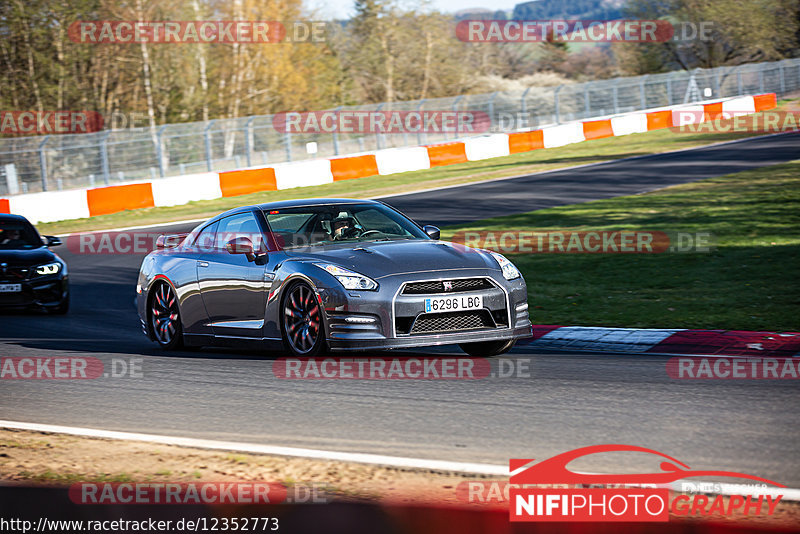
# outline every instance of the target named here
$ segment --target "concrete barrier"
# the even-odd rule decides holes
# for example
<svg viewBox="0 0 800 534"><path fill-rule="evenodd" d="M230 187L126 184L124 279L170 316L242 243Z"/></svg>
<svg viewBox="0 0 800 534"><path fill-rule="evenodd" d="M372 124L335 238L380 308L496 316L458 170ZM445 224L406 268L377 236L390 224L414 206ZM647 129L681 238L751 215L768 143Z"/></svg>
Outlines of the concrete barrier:
<svg viewBox="0 0 800 534"><path fill-rule="evenodd" d="M429 169L431 166L428 152L426 147L413 147L409 148L401 148L380 150L375 153L376 161L378 169L380 175L387 175Z"/></svg>
<svg viewBox="0 0 800 534"><path fill-rule="evenodd" d="M466 158L470 161L474 161L510 155L509 138L509 134L497 134L466 139L464 143Z"/></svg>

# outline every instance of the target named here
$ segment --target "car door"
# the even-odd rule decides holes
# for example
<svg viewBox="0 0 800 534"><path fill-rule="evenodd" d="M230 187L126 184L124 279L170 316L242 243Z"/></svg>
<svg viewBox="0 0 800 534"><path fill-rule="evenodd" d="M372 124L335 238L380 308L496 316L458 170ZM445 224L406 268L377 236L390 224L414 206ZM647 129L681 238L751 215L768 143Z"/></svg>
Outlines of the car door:
<svg viewBox="0 0 800 534"><path fill-rule="evenodd" d="M249 258L244 254L230 254L226 248L227 243L233 239L243 237L250 239L256 251L265 251L263 232L255 214L249 211L232 215L219 220L212 249L201 256L197 263L197 269L200 292L215 336L231 336L255 338L261 338L265 315L266 271L268 266L263 257L255 259Z"/></svg>

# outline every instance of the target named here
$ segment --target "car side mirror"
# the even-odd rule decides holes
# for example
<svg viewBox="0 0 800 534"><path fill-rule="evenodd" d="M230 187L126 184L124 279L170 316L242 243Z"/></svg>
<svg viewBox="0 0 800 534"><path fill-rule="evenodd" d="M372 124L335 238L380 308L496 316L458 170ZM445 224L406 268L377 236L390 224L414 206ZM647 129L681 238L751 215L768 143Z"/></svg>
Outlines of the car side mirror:
<svg viewBox="0 0 800 534"><path fill-rule="evenodd" d="M49 247L62 245L62 242L60 238L55 236L44 236L44 237L46 241L46 245Z"/></svg>
<svg viewBox="0 0 800 534"><path fill-rule="evenodd" d="M432 239L436 240L440 239L440 230L437 226L427 225L423 227L423 231Z"/></svg>
<svg viewBox="0 0 800 534"><path fill-rule="evenodd" d="M243 254L247 256L248 261L253 261L256 257L252 243L250 239L246 237L238 237L231 240L226 244L226 248L229 254Z"/></svg>

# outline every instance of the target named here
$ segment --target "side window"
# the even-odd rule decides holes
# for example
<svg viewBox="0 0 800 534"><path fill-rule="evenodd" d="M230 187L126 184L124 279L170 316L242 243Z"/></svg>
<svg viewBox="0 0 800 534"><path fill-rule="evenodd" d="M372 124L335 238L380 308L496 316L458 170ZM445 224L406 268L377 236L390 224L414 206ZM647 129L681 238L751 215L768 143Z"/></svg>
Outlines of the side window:
<svg viewBox="0 0 800 534"><path fill-rule="evenodd" d="M198 234L194 242L194 247L198 249L202 252L211 252L214 247L215 235L218 224L218 222L214 222L201 230Z"/></svg>
<svg viewBox="0 0 800 534"><path fill-rule="evenodd" d="M219 250L225 250L227 243L231 240L238 237L247 237L252 242L254 250L265 250L264 239L260 228L253 212L244 212L221 219L216 233L215 248Z"/></svg>

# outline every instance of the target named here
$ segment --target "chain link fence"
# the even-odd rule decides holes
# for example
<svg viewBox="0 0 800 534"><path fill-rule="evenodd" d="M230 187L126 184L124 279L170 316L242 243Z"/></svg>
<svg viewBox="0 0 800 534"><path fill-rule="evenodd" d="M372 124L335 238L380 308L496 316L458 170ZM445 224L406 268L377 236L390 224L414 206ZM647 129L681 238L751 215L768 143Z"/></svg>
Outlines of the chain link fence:
<svg viewBox="0 0 800 534"><path fill-rule="evenodd" d="M154 128L111 129L89 134L59 135L0 139L0 195L8 195L106 185L208 171L215 171L356 153L381 149L444 142L459 137L457 133L329 134L284 134L274 127L272 114L239 118L164 125ZM773 92L780 96L800 89L800 59L788 59L783 61L631 77L549 87L529 87L523 91L501 92L422 100L335 108L339 111L455 111L485 112L491 121L490 132L535 128L588 118L710 99L757 93Z"/></svg>

